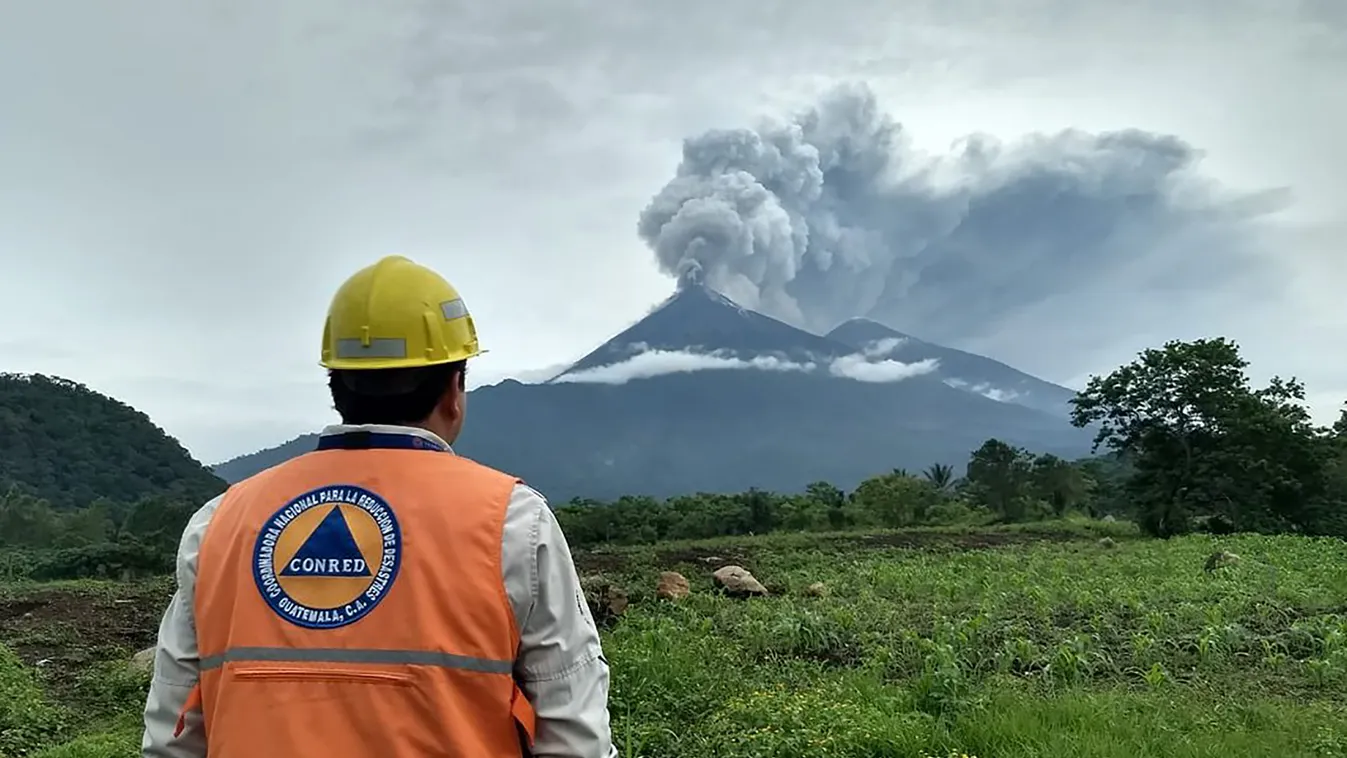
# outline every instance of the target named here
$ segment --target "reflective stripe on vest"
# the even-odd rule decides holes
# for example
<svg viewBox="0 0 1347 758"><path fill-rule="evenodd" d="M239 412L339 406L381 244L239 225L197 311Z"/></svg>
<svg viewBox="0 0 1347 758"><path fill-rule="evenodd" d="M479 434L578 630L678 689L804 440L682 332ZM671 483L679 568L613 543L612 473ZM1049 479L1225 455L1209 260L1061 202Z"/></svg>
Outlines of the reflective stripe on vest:
<svg viewBox="0 0 1347 758"><path fill-rule="evenodd" d="M241 647L227 650L223 653L201 658L200 670L216 669L230 662L354 663L419 665L461 669L469 671L504 674L512 673L514 661L485 659L426 651L408 650L259 647Z"/></svg>
<svg viewBox="0 0 1347 758"><path fill-rule="evenodd" d="M425 456L416 451L449 452L418 436L360 431L322 437L317 449L230 487L202 538L195 606L201 677L179 719L180 731L190 710L202 711L211 758L276 754L287 758L427 755L520 756L532 745L535 713L512 676L519 635L501 575L500 554L505 510L517 479L451 454Z"/></svg>

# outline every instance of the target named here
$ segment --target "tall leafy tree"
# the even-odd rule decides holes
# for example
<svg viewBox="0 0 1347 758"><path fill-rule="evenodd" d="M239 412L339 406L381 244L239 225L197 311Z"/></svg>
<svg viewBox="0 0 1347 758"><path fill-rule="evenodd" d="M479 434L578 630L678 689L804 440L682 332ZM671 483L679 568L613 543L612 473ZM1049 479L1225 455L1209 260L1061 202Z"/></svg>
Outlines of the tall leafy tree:
<svg viewBox="0 0 1347 758"><path fill-rule="evenodd" d="M1126 484L1130 496L1137 502L1140 525L1160 537L1186 532L1204 523L1230 529L1284 530L1304 526L1310 504L1322 495L1323 447L1304 407L1304 387L1298 382L1274 377L1265 388L1254 390L1245 373L1247 365L1234 341L1216 338L1167 342L1162 348L1145 350L1132 362L1103 377L1093 377L1073 401L1072 422L1078 426L1099 425L1094 447L1104 445L1129 457L1135 469Z"/></svg>
<svg viewBox="0 0 1347 758"><path fill-rule="evenodd" d="M47 547L53 545L60 532L60 519L45 501L21 491L16 487L10 487L0 498L0 547Z"/></svg>
<svg viewBox="0 0 1347 758"><path fill-rule="evenodd" d="M1034 459L1031 466L1031 476L1033 492L1036 498L1048 504L1056 516L1063 516L1068 509L1074 508L1081 504L1087 493L1087 481L1080 469L1069 462L1051 454L1042 454Z"/></svg>
<svg viewBox="0 0 1347 758"><path fill-rule="evenodd" d="M879 525L892 528L909 526L923 520L930 509L942 502L943 496L932 484L924 479L911 476L900 470L895 470L890 473L870 478L861 483L853 494L853 500L858 507L876 517Z"/></svg>
<svg viewBox="0 0 1347 758"><path fill-rule="evenodd" d="M1024 520L1028 514L1028 508L1032 495L1030 488L1032 484L1032 455L1027 451L996 439L990 439L971 454L965 477L968 493L974 501L986 507L1005 521L1015 522Z"/></svg>
<svg viewBox="0 0 1347 758"><path fill-rule="evenodd" d="M828 525L834 529L839 529L846 525L847 519L845 510L846 502L846 494L840 489L827 481L816 481L806 486L806 495L823 506L826 510Z"/></svg>

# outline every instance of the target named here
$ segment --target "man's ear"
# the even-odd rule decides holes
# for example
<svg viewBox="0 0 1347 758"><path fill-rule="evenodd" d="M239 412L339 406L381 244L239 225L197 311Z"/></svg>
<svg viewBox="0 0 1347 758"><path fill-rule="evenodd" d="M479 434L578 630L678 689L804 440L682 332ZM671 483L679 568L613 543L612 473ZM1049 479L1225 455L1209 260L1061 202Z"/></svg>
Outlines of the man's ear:
<svg viewBox="0 0 1347 758"><path fill-rule="evenodd" d="M461 369L450 376L438 405L448 418L452 418L458 415L458 409L460 400L459 395L466 393L465 373Z"/></svg>

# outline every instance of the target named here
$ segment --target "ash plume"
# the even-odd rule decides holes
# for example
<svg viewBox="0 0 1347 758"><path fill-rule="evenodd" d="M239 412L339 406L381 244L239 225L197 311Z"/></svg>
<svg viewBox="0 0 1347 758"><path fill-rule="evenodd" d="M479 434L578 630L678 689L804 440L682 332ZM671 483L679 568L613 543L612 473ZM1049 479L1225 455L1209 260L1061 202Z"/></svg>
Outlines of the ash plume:
<svg viewBox="0 0 1347 758"><path fill-rule="evenodd" d="M1247 270L1257 259L1248 225L1284 203L1278 192L1230 196L1195 172L1200 153L1177 137L1130 130L1093 134L1075 130L1033 136L1010 145L976 134L961 141L948 156L921 156L907 144L902 126L883 112L865 86L841 86L827 93L815 107L757 128L715 129L685 140L678 171L641 213L637 230L664 269L683 284L700 281L746 306L819 333L850 317L865 316L936 339L957 340L982 334L998 320L1053 296L1093 287L1118 295L1126 288L1161 289L1174 298L1187 289L1210 289Z"/></svg>

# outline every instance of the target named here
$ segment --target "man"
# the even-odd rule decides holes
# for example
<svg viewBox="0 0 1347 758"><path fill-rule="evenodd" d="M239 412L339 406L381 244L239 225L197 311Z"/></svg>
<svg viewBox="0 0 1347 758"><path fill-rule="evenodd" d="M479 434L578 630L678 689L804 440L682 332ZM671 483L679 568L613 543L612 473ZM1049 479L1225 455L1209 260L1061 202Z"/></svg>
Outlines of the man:
<svg viewBox="0 0 1347 758"><path fill-rule="evenodd" d="M199 758L420 756L613 758L608 708L608 668L563 535L543 497L514 478L459 457L450 449L464 423L466 360L481 353L472 319L455 289L437 274L402 257L389 257L354 274L334 295L324 333L322 359L342 425L325 428L316 449L238 483L194 513L184 532L177 557L177 589L160 626L152 684L144 710L143 757Z"/></svg>

